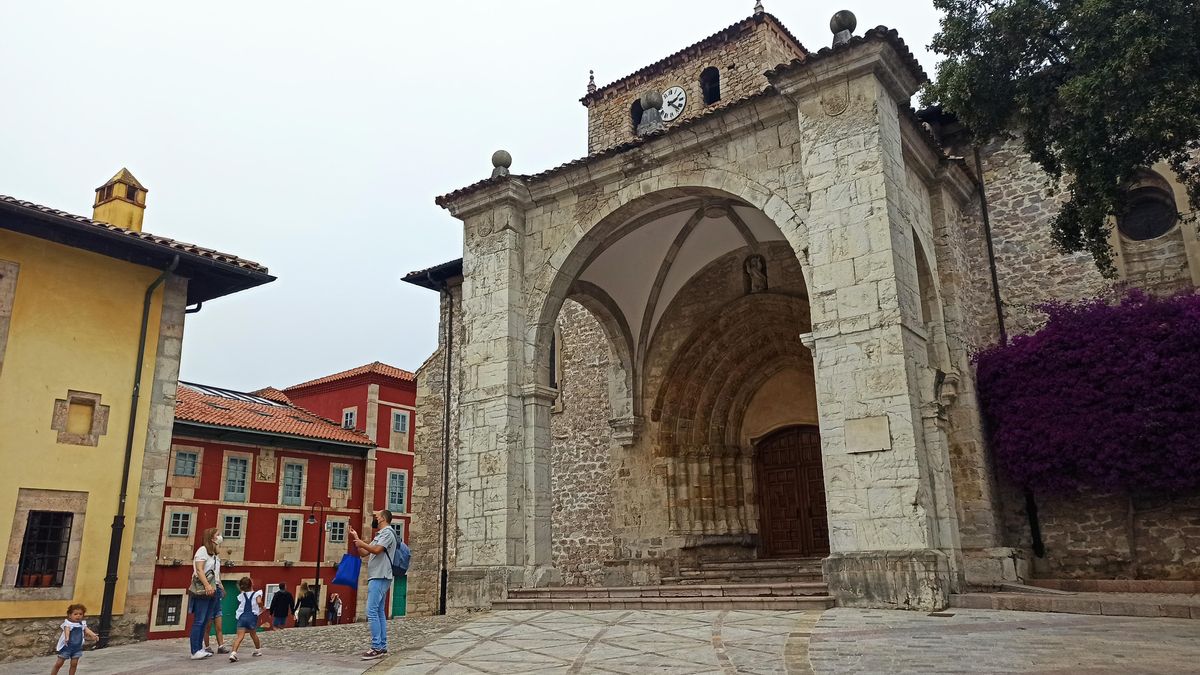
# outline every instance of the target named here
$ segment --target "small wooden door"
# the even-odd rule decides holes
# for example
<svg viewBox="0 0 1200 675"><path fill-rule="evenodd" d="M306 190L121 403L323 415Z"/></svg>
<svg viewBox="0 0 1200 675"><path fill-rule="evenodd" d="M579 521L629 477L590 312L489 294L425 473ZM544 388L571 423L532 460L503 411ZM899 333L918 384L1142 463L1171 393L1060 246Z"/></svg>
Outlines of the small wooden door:
<svg viewBox="0 0 1200 675"><path fill-rule="evenodd" d="M757 476L760 498L760 534L763 557L800 557L829 555L829 542L819 433L815 426L798 426L781 430L760 441L756 447Z"/></svg>

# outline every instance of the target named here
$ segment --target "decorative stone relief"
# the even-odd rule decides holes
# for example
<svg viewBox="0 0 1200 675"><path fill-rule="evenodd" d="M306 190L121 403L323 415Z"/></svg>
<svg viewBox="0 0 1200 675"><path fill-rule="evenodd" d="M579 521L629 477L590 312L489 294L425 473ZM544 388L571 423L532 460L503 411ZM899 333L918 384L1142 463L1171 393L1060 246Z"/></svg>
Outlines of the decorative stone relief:
<svg viewBox="0 0 1200 675"><path fill-rule="evenodd" d="M61 444L81 445L94 447L98 445L99 437L106 434L109 415L109 406L100 404L101 398L99 394L69 390L65 399L56 399L53 410L51 429L58 431L57 442ZM90 424L86 417L90 412ZM81 422L85 426L78 426Z"/></svg>

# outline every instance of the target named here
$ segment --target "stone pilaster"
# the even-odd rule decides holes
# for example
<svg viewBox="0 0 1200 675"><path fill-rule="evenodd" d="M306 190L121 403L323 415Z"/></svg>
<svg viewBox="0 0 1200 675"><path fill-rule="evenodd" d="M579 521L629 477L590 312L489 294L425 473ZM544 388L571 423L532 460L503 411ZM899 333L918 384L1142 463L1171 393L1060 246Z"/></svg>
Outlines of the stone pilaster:
<svg viewBox="0 0 1200 675"><path fill-rule="evenodd" d="M801 138L807 150L801 162L811 190L809 213L813 350L824 460L832 555L825 562L826 579L842 605L926 609L943 608L954 585L957 548L948 473L939 453L928 445L920 410L930 396L919 391L927 347L920 320L913 226L904 211L906 178L898 106L915 92L918 82L889 43L873 42L837 52L810 65L805 78L783 79L776 85L797 104Z"/></svg>
<svg viewBox="0 0 1200 675"><path fill-rule="evenodd" d="M449 603L456 607L486 607L511 584L520 583L525 567L549 563L549 512L528 500L543 473L548 487L548 473L545 462L536 462L537 450L527 447L526 400L523 377L526 354L526 328L524 316L523 246L525 239L525 189L519 181L511 178L469 204L451 209L465 224L462 299L462 385L460 397L460 453L458 459L457 521L461 536L457 539L456 568L450 575ZM548 427L548 410L541 414L536 403L532 412L534 426ZM543 443L542 453L549 447L548 433L537 433L532 435ZM544 530L545 542L530 541L528 534Z"/></svg>
<svg viewBox="0 0 1200 675"><path fill-rule="evenodd" d="M163 506L173 427L184 327L188 280L182 277L170 276L163 286L158 340L152 374L146 438L143 453L135 516L132 526L132 546L128 570L128 581L123 615L114 621L111 645L129 639L146 639L153 598L153 583L161 529Z"/></svg>

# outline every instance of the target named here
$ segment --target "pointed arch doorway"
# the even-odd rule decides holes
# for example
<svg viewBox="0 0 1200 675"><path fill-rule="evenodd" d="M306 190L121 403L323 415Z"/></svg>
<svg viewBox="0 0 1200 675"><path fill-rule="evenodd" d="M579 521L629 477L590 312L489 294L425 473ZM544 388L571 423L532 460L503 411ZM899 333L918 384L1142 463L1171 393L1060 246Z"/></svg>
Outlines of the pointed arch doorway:
<svg viewBox="0 0 1200 675"><path fill-rule="evenodd" d="M773 432L755 443L755 469L760 498L760 556L766 558L795 557L821 557L829 555L829 537L819 431L815 425L796 425Z"/></svg>

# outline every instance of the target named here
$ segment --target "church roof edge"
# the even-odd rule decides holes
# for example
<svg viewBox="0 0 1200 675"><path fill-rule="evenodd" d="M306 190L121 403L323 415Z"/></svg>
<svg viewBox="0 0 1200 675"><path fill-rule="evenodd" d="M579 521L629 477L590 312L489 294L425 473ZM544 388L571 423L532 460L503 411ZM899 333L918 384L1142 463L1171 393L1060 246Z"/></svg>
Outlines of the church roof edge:
<svg viewBox="0 0 1200 675"><path fill-rule="evenodd" d="M680 61L690 52L704 49L714 44L730 38L751 24L767 22L775 26L804 56L809 53L794 35L775 17L771 13L763 12L747 17L671 54L666 57L639 69L625 76L590 91L579 100L586 106L591 102L602 98L607 91L624 84L640 76L647 76L657 74L667 66Z"/></svg>

